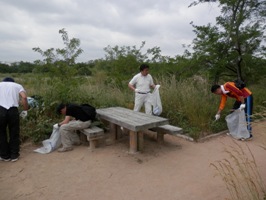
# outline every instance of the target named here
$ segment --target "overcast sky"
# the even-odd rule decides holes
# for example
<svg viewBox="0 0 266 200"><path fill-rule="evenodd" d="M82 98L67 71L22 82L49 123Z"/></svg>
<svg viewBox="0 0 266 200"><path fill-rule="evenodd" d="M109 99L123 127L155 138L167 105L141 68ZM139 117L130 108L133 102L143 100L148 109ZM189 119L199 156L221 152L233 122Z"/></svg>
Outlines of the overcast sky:
<svg viewBox="0 0 266 200"><path fill-rule="evenodd" d="M195 25L204 25L215 22L215 17L219 14L219 10L215 4L203 4L188 8L189 4L194 0L108 0L18 0L0 0L0 62L32 61L42 59L41 55L32 50L33 47L39 47L44 51L50 48L63 48L63 42L59 30L63 28L68 32L69 38L78 38L81 42L81 47L84 51L78 58L77 62L84 62L100 58L104 58L105 53L103 49L108 46L133 46L140 47L142 40L146 42L145 49L155 47L160 47L162 55L173 56L183 54L182 44L190 44L195 37L192 26L190 24L191 20Z"/></svg>

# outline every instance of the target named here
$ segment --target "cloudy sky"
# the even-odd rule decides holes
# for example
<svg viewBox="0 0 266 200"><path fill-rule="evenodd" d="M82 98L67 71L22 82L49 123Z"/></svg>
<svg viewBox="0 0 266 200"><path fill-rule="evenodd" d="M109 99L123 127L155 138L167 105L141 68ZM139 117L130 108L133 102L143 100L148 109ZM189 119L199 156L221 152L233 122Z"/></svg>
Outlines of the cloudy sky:
<svg viewBox="0 0 266 200"><path fill-rule="evenodd" d="M103 49L108 46L133 46L140 47L142 40L146 42L145 49L155 47L160 47L162 55L173 56L182 54L184 50L182 44L190 44L195 37L190 21L197 25L203 25L214 22L217 15L219 15L219 10L215 4L204 4L188 8L189 5L193 0L103 0L46 0L42 1L38 0L0 0L0 62L32 61L42 59L41 55L32 50L33 47L39 47L43 50L50 48L63 48L63 43L59 30L63 28L68 32L69 38L78 38L81 42L81 47L84 51L78 59L78 62L84 62L95 59L104 58L105 53Z"/></svg>

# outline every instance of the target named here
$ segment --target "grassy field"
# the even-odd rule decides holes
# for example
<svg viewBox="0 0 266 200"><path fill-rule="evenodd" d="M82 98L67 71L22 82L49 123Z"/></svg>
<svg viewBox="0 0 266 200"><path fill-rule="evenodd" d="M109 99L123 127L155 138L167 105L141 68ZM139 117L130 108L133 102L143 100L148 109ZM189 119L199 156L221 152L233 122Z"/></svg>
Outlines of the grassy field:
<svg viewBox="0 0 266 200"><path fill-rule="evenodd" d="M53 124L58 122L62 119L55 114L55 108L61 102L88 103L98 108L113 106L120 106L132 109L134 105L134 94L127 86L129 80L124 80L118 84L107 76L104 72L98 72L92 77L79 77L63 76L59 77L53 76L46 76L42 74L11 74L15 81L23 85L27 92L28 96L39 95L42 99L42 106L32 109L28 112L29 116L25 120L21 120L21 135L23 140L32 139L35 143L48 137L51 133L51 128ZM211 93L209 81L201 78L194 78L178 81L175 76L169 77L163 77L155 78L155 83L161 85L160 92L163 108L163 113L160 115L169 119L171 124L184 128L184 133L196 139L200 138L207 135L227 129L224 118L228 113L234 101L232 99L228 99L227 107L225 108L219 121L213 121L218 108L220 97ZM248 87L253 91L254 101L254 113L260 113L264 112L266 91L261 85L255 85ZM8 74L1 74L0 78L11 76ZM257 118L264 117L256 114Z"/></svg>

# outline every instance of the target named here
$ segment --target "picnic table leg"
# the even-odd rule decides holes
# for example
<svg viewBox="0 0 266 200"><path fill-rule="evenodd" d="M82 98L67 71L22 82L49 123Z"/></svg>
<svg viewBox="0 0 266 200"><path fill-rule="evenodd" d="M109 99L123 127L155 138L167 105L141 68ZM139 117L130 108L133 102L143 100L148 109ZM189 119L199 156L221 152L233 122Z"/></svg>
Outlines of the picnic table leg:
<svg viewBox="0 0 266 200"><path fill-rule="evenodd" d="M114 141L117 139L117 125L112 123L110 123L110 127L111 137L110 139Z"/></svg>
<svg viewBox="0 0 266 200"><path fill-rule="evenodd" d="M144 145L144 134L145 133L141 132L136 133L138 134L138 139L137 137L138 141L138 149L139 151L143 151Z"/></svg>
<svg viewBox="0 0 266 200"><path fill-rule="evenodd" d="M108 145L114 144L116 139L117 129L117 125L112 123L109 123L109 129L110 127L109 131L110 135L109 136L105 141L105 144Z"/></svg>
<svg viewBox="0 0 266 200"><path fill-rule="evenodd" d="M130 132L130 145L129 152L132 153L136 153L137 151L137 132L131 131Z"/></svg>
<svg viewBox="0 0 266 200"><path fill-rule="evenodd" d="M157 131L157 142L161 144L164 142L164 133L160 131Z"/></svg>
<svg viewBox="0 0 266 200"><path fill-rule="evenodd" d="M90 140L89 144L90 142L90 150L93 151L95 150L93 149L95 149L97 144L97 140Z"/></svg>

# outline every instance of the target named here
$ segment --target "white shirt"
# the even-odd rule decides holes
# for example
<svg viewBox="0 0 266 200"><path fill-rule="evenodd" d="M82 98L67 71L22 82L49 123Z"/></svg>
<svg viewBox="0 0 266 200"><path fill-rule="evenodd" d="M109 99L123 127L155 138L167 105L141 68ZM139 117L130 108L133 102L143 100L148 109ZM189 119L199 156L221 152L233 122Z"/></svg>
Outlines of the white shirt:
<svg viewBox="0 0 266 200"><path fill-rule="evenodd" d="M143 76L141 73L137 73L139 74L135 75L129 83L129 84L134 85L136 89L137 89L141 92L145 93L150 92L150 88L153 84L154 85L153 79L151 75L149 73L147 76Z"/></svg>
<svg viewBox="0 0 266 200"><path fill-rule="evenodd" d="M9 82L0 82L0 106L4 107L4 108L8 109L11 107L19 107L19 93L22 92L26 92L22 86L23 85L17 84L19 83Z"/></svg>

